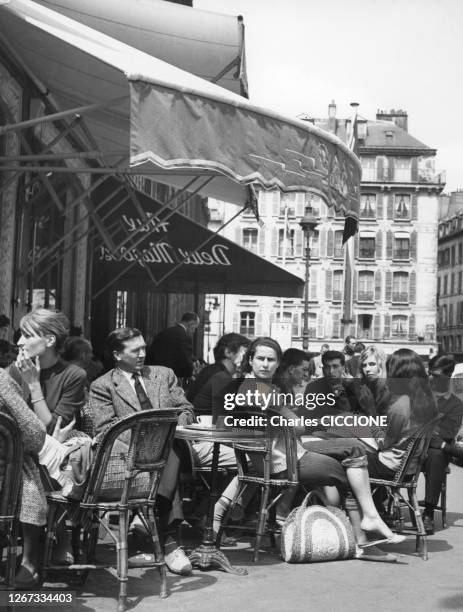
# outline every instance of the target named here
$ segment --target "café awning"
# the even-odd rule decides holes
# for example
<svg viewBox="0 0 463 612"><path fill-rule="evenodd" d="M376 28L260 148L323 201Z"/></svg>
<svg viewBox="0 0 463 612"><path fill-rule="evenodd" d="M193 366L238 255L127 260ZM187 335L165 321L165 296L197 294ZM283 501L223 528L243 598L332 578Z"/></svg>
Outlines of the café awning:
<svg viewBox="0 0 463 612"><path fill-rule="evenodd" d="M190 292L247 294L288 297L301 297L304 285L303 280L220 235L216 234L178 212L162 213L162 205L144 193L136 191L137 202L147 215L147 223L142 220L128 193L121 197L125 185L118 179L110 177L93 192L94 205L104 202L99 212L110 226L121 220L120 241L130 234L139 236L136 247L131 243L111 252L98 236L94 241L94 294L96 298L109 286L108 279L118 278L118 289L130 288L141 281L167 292Z"/></svg>
<svg viewBox="0 0 463 612"><path fill-rule="evenodd" d="M308 191L319 195L330 205L356 220L359 206L360 166L358 159L339 139L307 122L285 117L273 111L255 106L246 99L29 0L12 0L0 8L0 42L33 79L42 94L61 113L49 115L35 119L36 124L78 115L83 116L94 146L102 154L98 156L99 168L85 164L62 167L46 155L36 166L28 160L28 169L41 172L58 171L101 173L105 172L149 175L155 180L175 187L191 189L200 194L241 205L250 199L248 185L257 184L266 189L278 188L284 191ZM17 124L0 128L0 133L25 127ZM96 155L95 150L88 150L88 156ZM130 155L130 159L120 161L120 157ZM8 163L7 167L12 170L16 164ZM74 137L81 136L75 129Z"/></svg>
<svg viewBox="0 0 463 612"><path fill-rule="evenodd" d="M160 0L38 0L38 3L148 54L202 78L215 83L237 94L247 95L247 89L243 19L239 16L225 15Z"/></svg>

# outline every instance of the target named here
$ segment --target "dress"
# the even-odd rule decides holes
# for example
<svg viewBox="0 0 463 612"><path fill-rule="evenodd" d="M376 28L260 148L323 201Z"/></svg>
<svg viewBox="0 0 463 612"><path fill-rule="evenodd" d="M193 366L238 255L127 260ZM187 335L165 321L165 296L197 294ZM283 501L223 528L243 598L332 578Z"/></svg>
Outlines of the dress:
<svg viewBox="0 0 463 612"><path fill-rule="evenodd" d="M22 433L24 448L23 481L20 515L20 522L41 526L46 524L47 505L45 495L36 461L36 457L45 442L45 427L38 417L33 413L21 397L21 393L19 388L4 370L0 369L0 409L15 419ZM0 446L1 459L4 460L2 447Z"/></svg>

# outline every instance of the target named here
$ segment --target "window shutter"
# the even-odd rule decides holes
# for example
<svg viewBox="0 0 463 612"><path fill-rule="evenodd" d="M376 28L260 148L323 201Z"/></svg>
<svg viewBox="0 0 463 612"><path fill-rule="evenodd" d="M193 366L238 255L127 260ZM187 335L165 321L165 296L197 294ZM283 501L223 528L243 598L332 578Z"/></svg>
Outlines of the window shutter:
<svg viewBox="0 0 463 612"><path fill-rule="evenodd" d="M389 269L386 272L386 276L385 297L385 301L387 302L391 302L392 298L392 273Z"/></svg>
<svg viewBox="0 0 463 612"><path fill-rule="evenodd" d="M354 258L359 258L359 232L357 232L354 237Z"/></svg>
<svg viewBox="0 0 463 612"><path fill-rule="evenodd" d="M385 314L384 317L384 332L383 337L385 338L389 338L391 334L391 317L389 314Z"/></svg>
<svg viewBox="0 0 463 612"><path fill-rule="evenodd" d="M418 159L417 157L413 157L411 161L411 181L416 183L417 181L418 183Z"/></svg>
<svg viewBox="0 0 463 612"><path fill-rule="evenodd" d="M416 261L417 255L417 232L413 231L410 236L410 256L413 261Z"/></svg>
<svg viewBox="0 0 463 612"><path fill-rule="evenodd" d="M296 201L295 204L295 213L297 218L299 219L303 217L305 210L304 212L305 195L307 194L301 193L296 193L295 196Z"/></svg>
<svg viewBox="0 0 463 612"><path fill-rule="evenodd" d="M239 226L238 225L235 229L235 241L237 244L242 246L243 242L242 233L242 228Z"/></svg>
<svg viewBox="0 0 463 612"><path fill-rule="evenodd" d="M375 275L375 300L377 303L381 302L382 277L381 271L380 270L376 270Z"/></svg>
<svg viewBox="0 0 463 612"><path fill-rule="evenodd" d="M334 233L332 229L328 229L327 242L327 257L333 257L334 253Z"/></svg>
<svg viewBox="0 0 463 612"><path fill-rule="evenodd" d="M393 195L394 194L390 193L387 196L387 219L392 220L394 216L393 213Z"/></svg>
<svg viewBox="0 0 463 612"><path fill-rule="evenodd" d="M325 228L320 228L319 232L320 256L323 259L326 255L327 243L326 245L327 239L326 232Z"/></svg>
<svg viewBox="0 0 463 612"><path fill-rule="evenodd" d="M358 272L359 271L355 270L353 272L353 283L352 298L353 300L357 300L357 296L358 278Z"/></svg>
<svg viewBox="0 0 463 612"><path fill-rule="evenodd" d="M414 271L410 273L409 278L409 302L413 304L417 303L416 302L416 271L415 273Z"/></svg>
<svg viewBox="0 0 463 612"><path fill-rule="evenodd" d="M301 228L295 228L295 257L303 257L304 255L304 235Z"/></svg>
<svg viewBox="0 0 463 612"><path fill-rule="evenodd" d="M384 216L384 197L382 193L378 193L376 197L377 207L377 220L382 220Z"/></svg>
<svg viewBox="0 0 463 612"><path fill-rule="evenodd" d="M394 181L394 161L395 161L393 157L389 157L388 160L388 180L390 181Z"/></svg>
<svg viewBox="0 0 463 612"><path fill-rule="evenodd" d="M373 336L374 340L380 340L381 326L381 317L378 313L374 315L373 324Z"/></svg>
<svg viewBox="0 0 463 612"><path fill-rule="evenodd" d="M274 227L273 226L272 231L271 253L272 257L277 257L278 255L278 227Z"/></svg>
<svg viewBox="0 0 463 612"><path fill-rule="evenodd" d="M299 329L299 315L296 311L296 313L293 313L292 320L292 336L295 337L299 337L300 334Z"/></svg>
<svg viewBox="0 0 463 612"><path fill-rule="evenodd" d="M411 314L409 318L409 339L411 340L415 340L416 338L416 319L414 314Z"/></svg>
<svg viewBox="0 0 463 612"><path fill-rule="evenodd" d="M280 210L280 192L281 191L277 190L272 192L272 215L275 216L279 216Z"/></svg>
<svg viewBox="0 0 463 612"><path fill-rule="evenodd" d="M240 331L240 314L236 311L234 311L233 314L233 330L235 333L239 333Z"/></svg>
<svg viewBox="0 0 463 612"><path fill-rule="evenodd" d="M258 207L259 215L262 216L266 216L267 212L267 192L263 191L260 191L259 196L258 203Z"/></svg>
<svg viewBox="0 0 463 612"><path fill-rule="evenodd" d="M411 216L412 220L417 220L418 218L417 199L416 193L411 194Z"/></svg>
<svg viewBox="0 0 463 612"><path fill-rule="evenodd" d="M449 326L453 326L454 324L454 311L452 302L449 306L449 322L448 320Z"/></svg>
<svg viewBox="0 0 463 612"><path fill-rule="evenodd" d="M258 337L263 335L262 326L262 315L261 311L256 312L255 321L255 336Z"/></svg>
<svg viewBox="0 0 463 612"><path fill-rule="evenodd" d="M382 156L378 157L376 161L377 165L377 180L381 181L381 183L384 179L384 160Z"/></svg>
<svg viewBox="0 0 463 612"><path fill-rule="evenodd" d="M326 289L325 294L326 300L331 301L333 296L333 274L332 270L327 270L326 273L326 278L325 287Z"/></svg>
<svg viewBox="0 0 463 612"><path fill-rule="evenodd" d="M333 337L338 339L341 335L340 314L338 313L334 313L333 316Z"/></svg>
<svg viewBox="0 0 463 612"><path fill-rule="evenodd" d="M323 338L324 336L324 320L323 313L318 313L317 318L317 338Z"/></svg>
<svg viewBox="0 0 463 612"><path fill-rule="evenodd" d="M391 230L388 230L386 236L386 259L388 260L392 260L393 254L393 247L392 243L393 239Z"/></svg>
<svg viewBox="0 0 463 612"><path fill-rule="evenodd" d="M382 231L378 230L376 234L375 254L376 260L380 260L383 258L382 253Z"/></svg>
<svg viewBox="0 0 463 612"><path fill-rule="evenodd" d="M317 301L318 297L318 270L314 269L312 269L310 273L310 277L309 281L310 285L309 299Z"/></svg>

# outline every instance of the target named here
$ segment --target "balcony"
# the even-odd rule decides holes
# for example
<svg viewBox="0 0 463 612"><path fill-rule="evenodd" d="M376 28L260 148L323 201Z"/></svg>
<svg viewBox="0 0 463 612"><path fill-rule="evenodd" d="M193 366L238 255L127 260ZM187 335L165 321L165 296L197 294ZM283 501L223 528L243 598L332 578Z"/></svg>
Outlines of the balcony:
<svg viewBox="0 0 463 612"><path fill-rule="evenodd" d="M375 255L375 249L367 248L360 248L359 251L359 258L366 259L374 259Z"/></svg>
<svg viewBox="0 0 463 612"><path fill-rule="evenodd" d="M374 292L372 291L358 291L357 300L359 302L374 302Z"/></svg>
<svg viewBox="0 0 463 612"><path fill-rule="evenodd" d="M393 303L397 303L404 304L409 302L409 297L408 292L393 292L392 295L392 301Z"/></svg>
<svg viewBox="0 0 463 612"><path fill-rule="evenodd" d="M393 252L393 259L398 260L409 260L410 258L410 253L409 249L395 249Z"/></svg>

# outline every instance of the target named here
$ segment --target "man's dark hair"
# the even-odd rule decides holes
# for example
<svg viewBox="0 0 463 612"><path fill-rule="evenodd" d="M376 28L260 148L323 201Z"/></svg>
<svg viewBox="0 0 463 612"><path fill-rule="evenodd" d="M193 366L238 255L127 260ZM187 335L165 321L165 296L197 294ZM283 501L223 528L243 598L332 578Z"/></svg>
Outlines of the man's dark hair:
<svg viewBox="0 0 463 612"><path fill-rule="evenodd" d="M332 361L336 359L340 359L341 365L345 366L345 356L342 352L334 350L328 350L330 351L326 351L321 357L323 367L324 366L330 361Z"/></svg>
<svg viewBox="0 0 463 612"><path fill-rule="evenodd" d="M345 339L345 344L349 344L352 338L353 340L355 337L351 335L348 335Z"/></svg>
<svg viewBox="0 0 463 612"><path fill-rule="evenodd" d="M200 319L199 315L193 312L187 312L182 315L181 322L186 323L188 323L194 321L199 321Z"/></svg>
<svg viewBox="0 0 463 612"><path fill-rule="evenodd" d="M300 349L290 348L283 352L283 357L280 366L280 370L282 371L286 370L289 366L296 366L300 365L304 361L310 361L310 357L307 352Z"/></svg>
<svg viewBox="0 0 463 612"><path fill-rule="evenodd" d="M451 377L454 371L456 363L453 355L444 354L435 356L429 361L428 368L429 371L436 370L441 370L445 376Z"/></svg>
<svg viewBox="0 0 463 612"><path fill-rule="evenodd" d="M361 342L357 342L354 347L354 353L356 353L360 354L361 352L365 350L366 346Z"/></svg>
<svg viewBox="0 0 463 612"><path fill-rule="evenodd" d="M235 354L242 346L246 348L250 345L250 340L244 336L240 334L236 333L230 333L222 336L218 341L216 345L213 350L215 362L218 362L225 358L225 352L227 349Z"/></svg>
<svg viewBox="0 0 463 612"><path fill-rule="evenodd" d="M108 337L106 341L106 351L109 358L113 359L113 351L122 351L124 348L124 342L143 335L139 329L130 327L126 327L124 328L119 328L111 332Z"/></svg>

